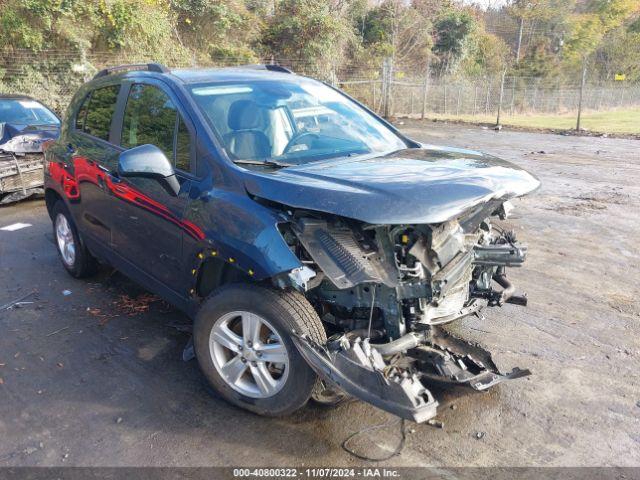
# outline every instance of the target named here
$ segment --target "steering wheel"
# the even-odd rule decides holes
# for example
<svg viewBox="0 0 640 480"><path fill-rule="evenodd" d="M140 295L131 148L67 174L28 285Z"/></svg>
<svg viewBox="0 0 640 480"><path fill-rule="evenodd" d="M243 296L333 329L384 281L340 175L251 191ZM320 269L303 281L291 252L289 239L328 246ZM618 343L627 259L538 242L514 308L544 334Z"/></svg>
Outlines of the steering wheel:
<svg viewBox="0 0 640 480"><path fill-rule="evenodd" d="M295 146L308 142L304 141L308 138L309 139L318 139L321 137L317 133L305 131L306 132L301 132L293 136L289 141L283 150L283 154L288 154Z"/></svg>

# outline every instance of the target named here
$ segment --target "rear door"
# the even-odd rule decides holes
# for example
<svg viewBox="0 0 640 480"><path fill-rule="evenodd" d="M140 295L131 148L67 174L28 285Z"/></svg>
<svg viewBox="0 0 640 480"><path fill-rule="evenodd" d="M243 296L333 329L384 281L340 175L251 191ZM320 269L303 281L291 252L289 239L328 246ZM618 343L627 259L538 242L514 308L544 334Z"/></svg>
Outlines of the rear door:
<svg viewBox="0 0 640 480"><path fill-rule="evenodd" d="M194 130L190 119L180 107L175 95L163 81L147 79L130 85L119 131L121 149L133 148L140 145L151 144L161 149L174 166L181 188L177 195L171 195L156 179L137 177L122 178L115 187L112 199L114 208L127 213L118 217L117 240L119 253L146 273L178 293L185 294L185 267L182 260L182 235L190 232L189 224L183 221L183 215L189 199L189 190L193 179L195 142Z"/></svg>

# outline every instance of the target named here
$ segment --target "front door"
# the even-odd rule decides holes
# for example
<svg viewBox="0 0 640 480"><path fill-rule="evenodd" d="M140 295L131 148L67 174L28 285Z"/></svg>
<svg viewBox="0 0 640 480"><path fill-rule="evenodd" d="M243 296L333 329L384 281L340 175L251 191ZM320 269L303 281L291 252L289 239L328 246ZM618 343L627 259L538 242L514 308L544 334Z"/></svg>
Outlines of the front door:
<svg viewBox="0 0 640 480"><path fill-rule="evenodd" d="M181 295L185 295L185 268L182 258L182 238L187 227L182 218L188 202L194 142L193 127L184 121L186 117L176 106L175 96L160 82L155 83L135 83L131 85L123 115L120 142L122 148L127 149L150 143L161 149L174 166L180 185L180 192L175 196L156 180L142 177L112 178L111 189L115 206L120 207L121 212L118 216L117 239L118 253L141 270Z"/></svg>

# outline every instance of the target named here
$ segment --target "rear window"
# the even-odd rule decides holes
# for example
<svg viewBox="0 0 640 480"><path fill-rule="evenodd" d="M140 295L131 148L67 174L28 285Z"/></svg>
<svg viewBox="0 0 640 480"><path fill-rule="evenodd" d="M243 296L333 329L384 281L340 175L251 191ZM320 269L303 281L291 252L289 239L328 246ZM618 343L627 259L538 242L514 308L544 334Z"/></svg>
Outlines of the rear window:
<svg viewBox="0 0 640 480"><path fill-rule="evenodd" d="M79 111L77 116L84 115L84 123L79 116L76 119L76 127L82 127L83 131L95 137L108 141L111 123L114 113L119 89L119 85L115 85L95 89L88 98L88 104L85 111L84 102Z"/></svg>

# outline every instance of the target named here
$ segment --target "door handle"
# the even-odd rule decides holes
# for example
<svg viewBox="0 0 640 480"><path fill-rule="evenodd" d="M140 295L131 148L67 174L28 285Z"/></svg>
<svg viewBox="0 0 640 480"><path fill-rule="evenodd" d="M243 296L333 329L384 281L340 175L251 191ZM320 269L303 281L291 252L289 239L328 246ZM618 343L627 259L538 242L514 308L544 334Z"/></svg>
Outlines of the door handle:
<svg viewBox="0 0 640 480"><path fill-rule="evenodd" d="M121 183L122 181L122 180L118 174L114 172L108 172L107 171L106 176L107 174L111 182L115 184L117 183Z"/></svg>

